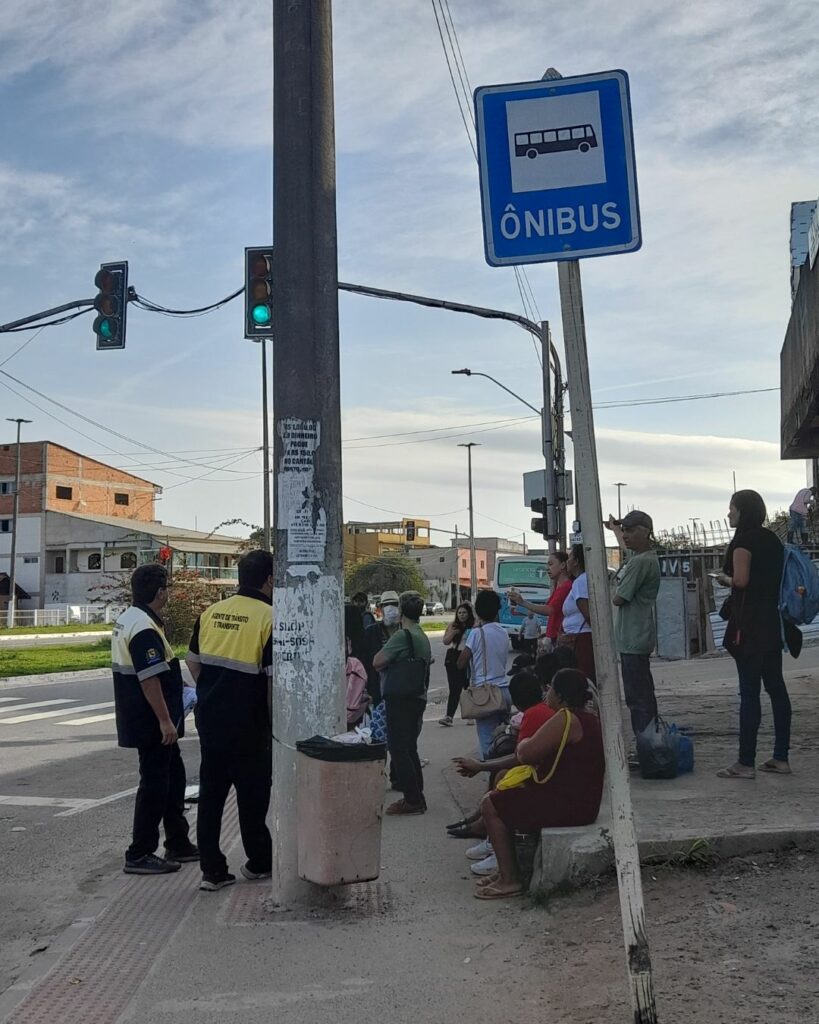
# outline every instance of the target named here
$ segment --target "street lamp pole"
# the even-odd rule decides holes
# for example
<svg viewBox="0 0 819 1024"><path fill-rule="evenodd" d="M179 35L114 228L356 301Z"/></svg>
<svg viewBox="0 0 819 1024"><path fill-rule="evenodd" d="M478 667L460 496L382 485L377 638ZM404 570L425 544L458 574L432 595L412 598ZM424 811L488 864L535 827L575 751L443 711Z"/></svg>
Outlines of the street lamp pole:
<svg viewBox="0 0 819 1024"><path fill-rule="evenodd" d="M550 394L550 369L548 355L550 339L549 323L544 321L541 325L541 335L543 346L543 382L544 404L542 410L537 408L491 375L466 368L450 371L454 375L478 376L488 379L534 412L541 420L542 443L545 466L545 492L544 496L546 509L546 536L549 552L554 552L557 548L557 541L559 534L559 517L557 509L558 504L555 469L554 440L552 424Z"/></svg>
<svg viewBox="0 0 819 1024"><path fill-rule="evenodd" d="M617 482L613 485L617 488L617 497L618 519L619 521L622 517L621 502L621 488L628 486L627 483Z"/></svg>
<svg viewBox="0 0 819 1024"><path fill-rule="evenodd" d="M16 423L17 427L16 442L16 467L11 540L9 584L9 600L7 612L7 624L10 628L14 626L16 609L16 562L21 471L21 449L20 445L21 431L21 424L34 422L23 418L13 418L8 417L6 421Z"/></svg>
<svg viewBox="0 0 819 1024"><path fill-rule="evenodd" d="M470 584L471 601L474 607L477 591L477 581L476 558L473 505L472 468L472 457L471 448L480 444L473 442L459 444L458 446L467 448L468 455L468 496L470 543Z"/></svg>

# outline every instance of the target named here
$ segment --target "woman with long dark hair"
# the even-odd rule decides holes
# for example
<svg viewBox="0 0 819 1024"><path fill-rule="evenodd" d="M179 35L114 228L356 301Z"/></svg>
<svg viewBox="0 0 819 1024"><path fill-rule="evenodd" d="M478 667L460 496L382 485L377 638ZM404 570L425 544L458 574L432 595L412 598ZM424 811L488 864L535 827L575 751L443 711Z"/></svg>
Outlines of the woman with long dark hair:
<svg viewBox="0 0 819 1024"><path fill-rule="evenodd" d="M784 557L783 545L775 534L764 527L766 508L762 497L754 490L740 490L732 496L729 506L729 523L736 531L727 551L720 583L732 589L726 610L728 616L724 645L736 662L740 689L739 754L737 763L718 772L718 777L733 779L754 779L756 771L755 763L757 738L761 718L760 687L764 686L771 702L775 736L773 757L760 766L760 770L780 774L791 774L788 758L791 720L791 706L782 671L782 627L779 605L780 588Z"/></svg>
<svg viewBox="0 0 819 1024"><path fill-rule="evenodd" d="M596 678L590 619L588 583L585 567L585 552L582 544L574 544L569 552L567 567L569 574L573 581L570 591L563 604L563 616L562 629L557 640L558 646L568 646L574 651L577 668L594 683Z"/></svg>
<svg viewBox="0 0 819 1024"><path fill-rule="evenodd" d="M464 649L469 632L475 626L475 617L471 602L465 601L457 606L453 621L446 629L443 640L447 650L445 656L445 667L449 691L446 713L438 722L443 726L452 726L455 712L458 707L461 694L468 684L469 677L466 669L458 668L457 662L460 654Z"/></svg>

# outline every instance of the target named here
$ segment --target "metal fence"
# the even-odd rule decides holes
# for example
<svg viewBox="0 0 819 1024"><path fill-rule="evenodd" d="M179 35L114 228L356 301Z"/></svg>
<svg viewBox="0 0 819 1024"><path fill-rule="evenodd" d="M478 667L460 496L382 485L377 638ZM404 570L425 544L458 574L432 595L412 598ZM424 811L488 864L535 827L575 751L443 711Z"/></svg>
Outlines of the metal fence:
<svg viewBox="0 0 819 1024"><path fill-rule="evenodd" d="M87 625L113 623L124 608L118 605L109 605L95 604L93 605L63 605L40 609L15 609L14 626L20 627ZM6 612L2 614L2 626L7 625Z"/></svg>

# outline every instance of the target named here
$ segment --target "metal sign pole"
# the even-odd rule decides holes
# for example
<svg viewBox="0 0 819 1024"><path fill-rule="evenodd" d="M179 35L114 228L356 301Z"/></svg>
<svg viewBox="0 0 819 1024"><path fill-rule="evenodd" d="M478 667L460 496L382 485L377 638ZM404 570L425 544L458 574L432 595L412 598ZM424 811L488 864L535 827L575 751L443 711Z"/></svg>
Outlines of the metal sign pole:
<svg viewBox="0 0 819 1024"><path fill-rule="evenodd" d="M550 330L548 320L540 323L541 333L542 379L543 383L542 431L543 451L545 466L545 491L546 535L548 551L552 553L556 551L558 531L557 520L557 497L551 392L550 357Z"/></svg>
<svg viewBox="0 0 819 1024"><path fill-rule="evenodd" d="M639 856L621 728L621 710L619 684L603 530L579 261L559 262L558 272L568 379L578 503L587 571L594 652L612 820L612 832L617 872L622 922L635 1024L657 1024L650 953L646 931Z"/></svg>

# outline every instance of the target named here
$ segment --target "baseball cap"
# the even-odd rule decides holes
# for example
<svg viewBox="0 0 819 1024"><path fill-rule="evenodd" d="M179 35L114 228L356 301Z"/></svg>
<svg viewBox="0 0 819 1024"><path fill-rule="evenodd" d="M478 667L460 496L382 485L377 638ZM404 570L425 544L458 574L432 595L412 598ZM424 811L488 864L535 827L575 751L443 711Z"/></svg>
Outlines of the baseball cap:
<svg viewBox="0 0 819 1024"><path fill-rule="evenodd" d="M513 676L523 669L534 667L535 660L530 654L518 654L513 660L511 668L507 673L508 676Z"/></svg>
<svg viewBox="0 0 819 1024"><path fill-rule="evenodd" d="M393 604L397 606L399 603L399 596L397 592L393 591L386 591L381 594L378 603L381 607L386 604Z"/></svg>
<svg viewBox="0 0 819 1024"><path fill-rule="evenodd" d="M621 526L626 528L643 527L653 532L653 522L650 516L644 512L637 510L631 510L621 521Z"/></svg>

